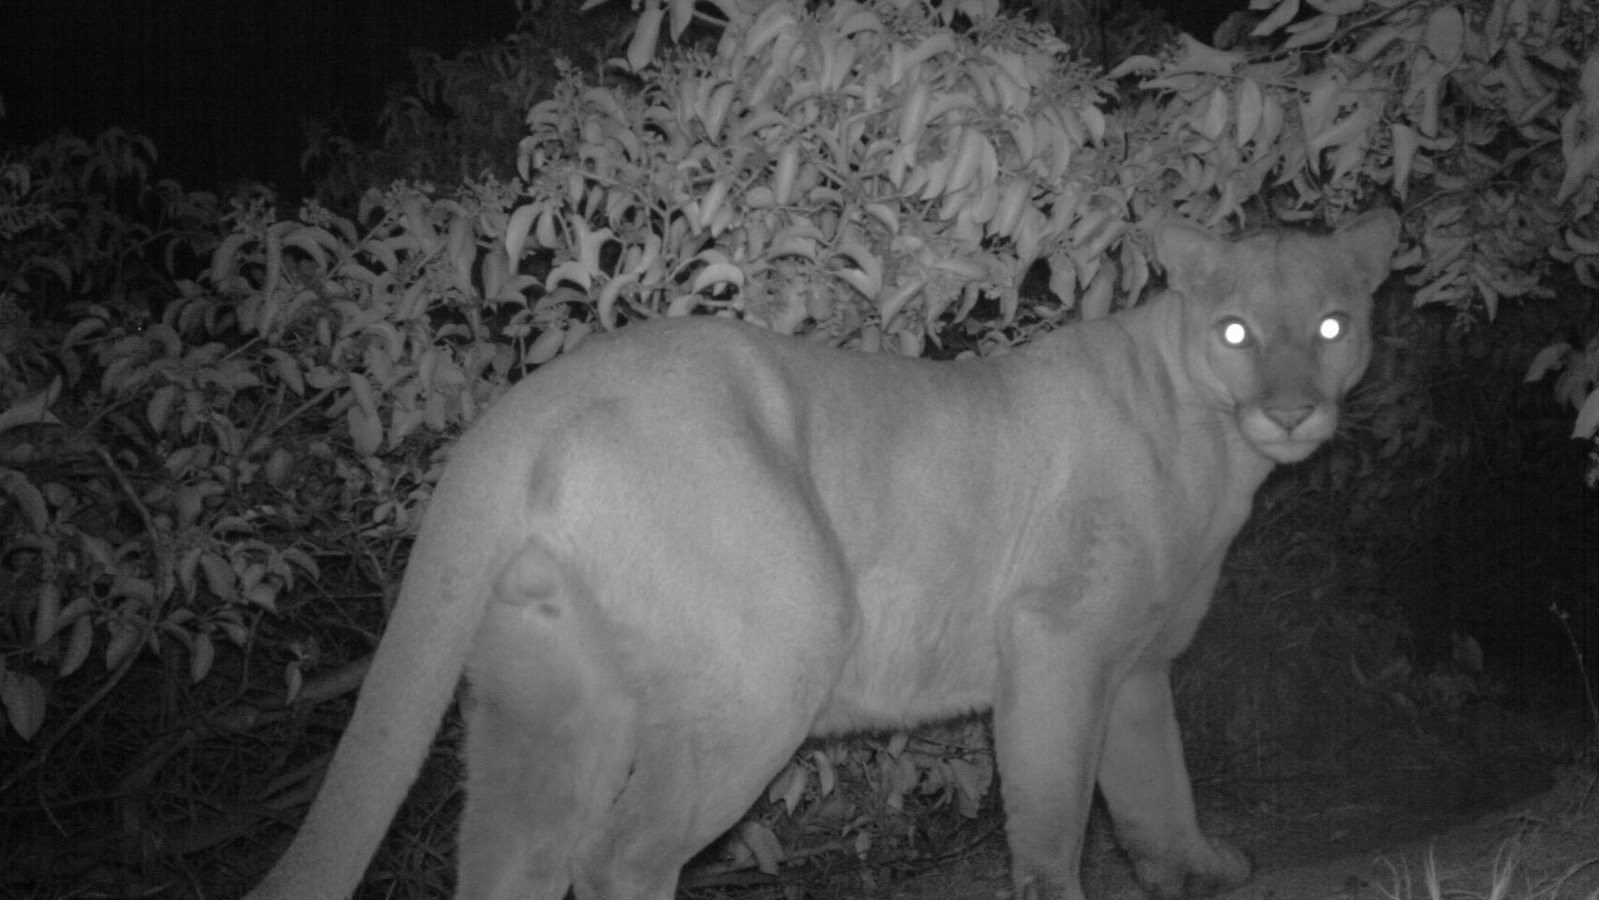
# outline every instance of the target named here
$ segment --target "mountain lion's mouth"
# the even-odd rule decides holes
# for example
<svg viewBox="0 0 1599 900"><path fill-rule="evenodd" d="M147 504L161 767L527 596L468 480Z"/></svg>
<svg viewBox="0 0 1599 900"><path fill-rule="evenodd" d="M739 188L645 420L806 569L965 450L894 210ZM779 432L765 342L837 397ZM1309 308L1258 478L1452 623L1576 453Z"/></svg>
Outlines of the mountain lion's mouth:
<svg viewBox="0 0 1599 900"><path fill-rule="evenodd" d="M1291 463L1300 461L1309 456L1332 436L1336 426L1336 413L1324 406L1319 406L1309 415L1297 421L1289 428L1258 406L1244 411L1240 418L1240 427L1247 439L1262 453L1277 463Z"/></svg>

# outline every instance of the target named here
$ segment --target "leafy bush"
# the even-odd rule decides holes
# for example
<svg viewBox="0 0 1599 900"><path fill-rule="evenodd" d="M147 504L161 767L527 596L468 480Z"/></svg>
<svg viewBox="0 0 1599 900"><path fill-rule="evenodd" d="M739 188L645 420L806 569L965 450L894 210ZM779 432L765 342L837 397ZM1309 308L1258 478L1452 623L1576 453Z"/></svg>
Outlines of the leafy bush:
<svg viewBox="0 0 1599 900"><path fill-rule="evenodd" d="M209 250L209 265L198 279L172 276L156 322L134 321L101 302L69 305L64 326L30 327L27 308L40 294L19 276L3 301L20 325L16 362L0 370L7 407L0 415L0 493L9 512L3 533L12 622L32 626L0 633L0 695L15 731L30 737L43 722L51 680L73 676L95 648L103 653L105 678L118 679L139 648L187 653L196 682L209 672L218 640L243 645L251 610L275 611L279 594L320 573L307 534L338 541L352 522L355 539L401 539L414 528L430 464L412 455L439 442L409 440L418 426L452 430L505 385L514 354L488 340L483 299L472 282L476 217L503 222L510 193L490 182L443 202L408 187L371 198L364 229L311 203L296 220L280 220L262 197L236 204L208 224L221 239L188 245ZM68 192L61 196L33 195L12 214L77 253L83 235L54 228L95 199ZM94 234L155 234L102 209L98 216L116 227L89 229ZM76 270L92 278L99 257L85 252ZM214 200L184 197L185 209L211 210ZM86 171L101 165L91 152L79 161ZM331 439L323 421L341 426Z"/></svg>
<svg viewBox="0 0 1599 900"><path fill-rule="evenodd" d="M301 157L302 168L318 174L316 196L327 207L342 212L352 211L369 188L384 188L396 180L451 184L486 175L509 180L515 173L516 147L526 132L526 111L550 95L564 65L594 72L611 52L627 11L580 10L577 0L548 0L537 9L524 12L515 31L502 39L467 48L450 60L430 51L412 49L412 83L410 91L392 90L379 113L377 146L364 146L324 121L307 124L308 145Z"/></svg>
<svg viewBox="0 0 1599 900"><path fill-rule="evenodd" d="M1084 304L1103 311L1110 303L1114 270L1098 264L1105 249L1123 233L1123 199L1091 188L1105 157L1104 83L1069 61L1065 46L1042 29L1001 18L981 18L968 33L953 32L921 3L870 8L852 1L810 12L800 3L778 2L728 26L713 55L685 50L641 71L637 93L590 86L573 73L532 114L521 157L530 202L516 210L507 238L513 259L527 247L555 254L544 285L551 292L565 283L593 296L597 324L607 329L630 317L705 312L734 313L786 333L813 329L821 339L917 355L986 294L998 301L1005 326L1016 320L1021 279L1034 260L1049 257L1064 298L1092 285ZM1143 250L1128 244L1130 288L1139 288L1148 270Z"/></svg>
<svg viewBox="0 0 1599 900"><path fill-rule="evenodd" d="M100 441L90 428L65 430L55 412L71 407L74 424L96 423L104 432L139 431L119 402L107 402L103 393L119 386L126 369L102 369L107 354L178 356L182 349L172 333L138 333L175 289L167 273L175 263L209 251L214 199L185 193L173 182L148 183L155 150L143 137L112 128L92 143L64 134L25 151L7 151L0 173L0 359L0 493L7 525L0 533L0 554L10 564L0 571L0 584L12 607L0 640L0 697L12 728L28 737L41 726L46 707L46 689L38 671L69 677L85 662L99 632L107 670L117 672L154 633L137 626L135 609L152 605L172 588L154 576L149 546L132 534L152 525L147 508L125 477L133 448ZM166 622L196 649L197 671L208 669L214 632L241 642L247 632L235 616L194 627L181 615Z"/></svg>

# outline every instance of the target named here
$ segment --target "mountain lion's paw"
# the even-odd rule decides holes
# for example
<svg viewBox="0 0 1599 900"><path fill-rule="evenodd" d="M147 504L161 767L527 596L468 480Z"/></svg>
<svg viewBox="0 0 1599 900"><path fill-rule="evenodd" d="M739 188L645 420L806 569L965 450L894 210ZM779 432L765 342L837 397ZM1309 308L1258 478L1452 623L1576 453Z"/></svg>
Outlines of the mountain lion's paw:
<svg viewBox="0 0 1599 900"><path fill-rule="evenodd" d="M1135 862L1135 875L1140 885L1150 896L1159 900L1178 900L1185 897L1204 897L1241 885L1250 878L1252 866L1247 856L1227 842L1209 837L1203 839L1203 845L1185 859L1142 859Z"/></svg>

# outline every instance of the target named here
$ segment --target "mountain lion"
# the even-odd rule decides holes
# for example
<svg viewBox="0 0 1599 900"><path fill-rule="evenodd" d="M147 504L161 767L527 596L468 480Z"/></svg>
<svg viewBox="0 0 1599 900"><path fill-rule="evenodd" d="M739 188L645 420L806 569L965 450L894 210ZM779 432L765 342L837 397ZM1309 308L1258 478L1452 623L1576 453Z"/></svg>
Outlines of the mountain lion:
<svg viewBox="0 0 1599 900"><path fill-rule="evenodd" d="M456 446L421 527L390 624L320 794L286 856L251 896L267 900L348 897L419 768L460 675L469 681L466 807L459 835L459 898L671 900L683 864L739 820L808 735L897 727L990 707L1017 897L1080 900L1079 858L1096 783L1143 888L1161 898L1231 886L1249 877L1245 856L1198 829L1167 673L1207 608L1223 556L1273 464L1302 460L1334 434L1340 400L1368 364L1370 296L1387 275L1400 230L1396 214L1377 210L1324 237L1275 231L1228 243L1193 225L1169 221L1153 237L1169 289L1147 305L1068 327L996 359L936 362L829 349L720 318L669 319L628 327L548 366L505 395Z"/></svg>

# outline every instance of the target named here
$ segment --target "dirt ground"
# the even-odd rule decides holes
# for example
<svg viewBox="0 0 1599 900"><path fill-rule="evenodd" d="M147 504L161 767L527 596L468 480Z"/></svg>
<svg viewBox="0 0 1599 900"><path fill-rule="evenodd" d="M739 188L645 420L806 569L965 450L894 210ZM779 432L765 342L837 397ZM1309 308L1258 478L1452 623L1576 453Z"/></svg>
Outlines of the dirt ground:
<svg viewBox="0 0 1599 900"><path fill-rule="evenodd" d="M1324 815L1287 820L1266 813L1212 817L1211 826L1248 850L1256 863L1256 874L1249 884L1217 900L1385 900L1434 897L1583 900L1599 897L1599 784L1593 771L1561 771L1545 789L1494 811L1448 825L1450 797L1428 797L1437 782L1396 796L1392 804L1367 800L1327 811ZM896 900L986 900L1008 896L1004 850L997 838L961 863L910 879L886 894ZM1144 896L1129 879L1124 862L1104 829L1095 829L1085 867L1085 889L1095 900L1138 900ZM1428 892L1429 877L1441 886L1437 893ZM1494 894L1496 879L1505 886Z"/></svg>
<svg viewBox="0 0 1599 900"><path fill-rule="evenodd" d="M1247 851L1256 865L1250 884L1222 896L1222 900L1405 900L1409 898L1481 898L1495 900L1599 900L1599 773L1591 766L1559 766L1537 749L1507 741L1468 759L1452 753L1422 764L1413 747L1369 748L1363 759L1387 755L1404 762L1390 766L1362 764L1338 772L1308 773L1266 784L1220 777L1198 783L1197 794L1207 828ZM1009 900L1008 863L1001 830L990 825L963 855L922 865L908 864L896 873L833 879L829 888L787 878L751 896L812 900L877 897L899 900ZM1096 816L1084 858L1084 889L1093 900L1137 900L1141 897L1102 817ZM679 896L712 896L688 889Z"/></svg>
<svg viewBox="0 0 1599 900"><path fill-rule="evenodd" d="M1344 900L1443 896L1527 898L1599 898L1599 786L1592 771L1562 770L1549 789L1440 832L1418 835L1395 844L1343 854L1331 860L1307 861L1295 858L1295 852L1310 851L1315 828L1307 828L1290 843L1261 847L1260 872L1248 886L1224 895L1227 900L1291 900L1295 898L1340 898ZM1393 837L1407 829L1402 810L1374 810L1352 816L1350 823L1364 827L1368 834ZM1430 819L1419 814L1409 825L1425 825ZM1341 841L1331 839L1321 846L1334 851Z"/></svg>

